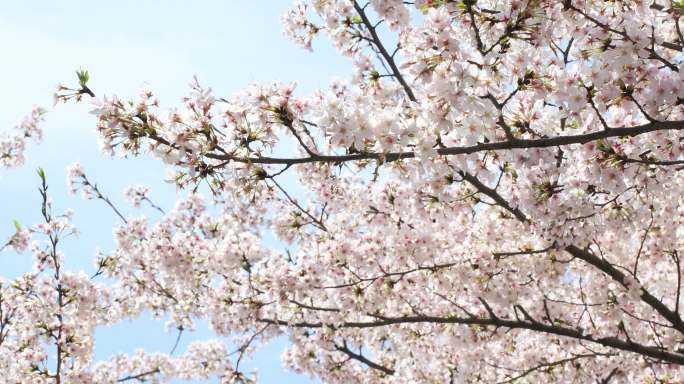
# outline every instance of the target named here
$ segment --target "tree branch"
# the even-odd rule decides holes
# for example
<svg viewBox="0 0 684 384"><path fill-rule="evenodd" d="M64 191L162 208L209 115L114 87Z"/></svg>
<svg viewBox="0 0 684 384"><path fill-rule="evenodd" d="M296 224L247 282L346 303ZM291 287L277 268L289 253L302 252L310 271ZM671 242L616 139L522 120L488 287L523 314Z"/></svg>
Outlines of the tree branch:
<svg viewBox="0 0 684 384"><path fill-rule="evenodd" d="M343 322L339 324L334 324L315 322L295 322L276 319L262 318L257 319L258 322L288 327L307 328L330 328L334 329L345 328L361 329L403 324L458 324L503 327L511 329L523 329L581 340L624 351L635 353L662 361L680 365L684 365L684 354L668 351L658 347L645 345L630 341L623 340L616 337L595 337L581 329L524 320L514 320L502 318L469 317L406 316L404 317L382 317L377 320L373 321Z"/></svg>
<svg viewBox="0 0 684 384"><path fill-rule="evenodd" d="M378 370L388 375L393 375L395 371L394 370L381 365L372 361L360 354L355 353L347 348L346 343L342 346L336 345L336 350L341 352L345 354L349 357L362 363L373 369Z"/></svg>
<svg viewBox="0 0 684 384"><path fill-rule="evenodd" d="M387 51L377 33L376 28L369 20L365 11L358 3L357 1L354 1L354 7L361 18L363 23L366 27L371 35L373 42L391 70L393 75L402 86L408 97L411 101L415 102L416 98L411 88L403 77L396 64L392 55Z"/></svg>
<svg viewBox="0 0 684 384"><path fill-rule="evenodd" d="M658 122L652 122L638 126L615 128L576 135L567 135L538 139L521 139L484 143L480 143L470 146L438 148L437 154L444 156L504 150L539 148L543 148L581 144L604 139L618 137L632 137L656 131L684 130L684 121L662 121ZM381 160L389 162L416 157L416 153L412 151L383 153L367 152L345 155L321 155L296 158L256 157L245 157L219 153L209 153L205 156L212 159L254 164L272 164L291 165L307 163L338 163L363 160ZM169 142L159 136L149 136L154 140L166 145L173 146Z"/></svg>

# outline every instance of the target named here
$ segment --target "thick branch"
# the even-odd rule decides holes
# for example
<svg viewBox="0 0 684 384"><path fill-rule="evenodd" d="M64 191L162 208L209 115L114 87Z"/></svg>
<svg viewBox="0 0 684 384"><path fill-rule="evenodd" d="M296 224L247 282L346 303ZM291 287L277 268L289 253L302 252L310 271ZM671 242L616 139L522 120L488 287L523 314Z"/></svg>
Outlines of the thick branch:
<svg viewBox="0 0 684 384"><path fill-rule="evenodd" d="M566 251L577 258L580 259L597 268L625 287L628 287L625 278L625 274L620 271L607 261L573 245L571 245L565 248ZM661 301L655 297L645 289L641 287L641 293L640 298L662 316L670 322L675 329L684 334L684 323L678 313L671 310Z"/></svg>
<svg viewBox="0 0 684 384"><path fill-rule="evenodd" d="M557 325L551 325L544 323L526 320L513 320L501 318L459 317L410 316L393 318L385 317L375 321L345 322L337 325L312 322L292 322L274 319L258 319L259 322L289 327L308 328L373 328L393 325L419 323L476 325L485 326L503 327L511 329L524 329L591 342L607 347L635 353L662 361L676 364L684 365L684 354L672 352L657 347L640 344L630 341L623 340L616 337L595 337L591 334L585 334L583 330Z"/></svg>
<svg viewBox="0 0 684 384"><path fill-rule="evenodd" d="M618 137L632 137L655 131L684 130L684 121L665 121L661 122L653 122L638 126L631 127L613 128L584 134L559 136L539 139L521 139L484 143L480 143L470 146L441 148L437 149L438 154L443 156L476 153L490 151L552 147L586 143L603 139ZM243 157L220 153L210 153L205 156L213 159L255 164L274 164L289 165L320 162L327 163L338 163L363 160L381 160L389 162L416 157L414 151L384 153L366 152L347 155L324 155L295 158L255 157ZM170 143L162 138L156 136L150 138L163 144L170 145Z"/></svg>
<svg viewBox="0 0 684 384"><path fill-rule="evenodd" d="M625 274L619 270L607 261L594 255L586 250L583 250L574 245L570 245L564 249L573 256L595 267L605 273L624 287L629 289ZM684 334L684 323L678 313L670 309L660 300L655 297L649 292L641 286L640 291L641 293L640 298L653 309L670 322L675 329ZM480 191L490 197L500 206L512 213L521 222L527 222L527 218L518 208L514 208L499 194L493 189L486 186L475 177L465 172L461 172L461 176Z"/></svg>

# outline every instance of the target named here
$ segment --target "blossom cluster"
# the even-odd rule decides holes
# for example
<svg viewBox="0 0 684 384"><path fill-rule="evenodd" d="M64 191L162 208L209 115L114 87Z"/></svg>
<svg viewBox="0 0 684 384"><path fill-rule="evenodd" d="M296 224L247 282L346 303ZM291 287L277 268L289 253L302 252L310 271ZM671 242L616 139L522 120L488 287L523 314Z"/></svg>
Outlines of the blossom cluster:
<svg viewBox="0 0 684 384"><path fill-rule="evenodd" d="M44 119L44 115L47 111L43 107L35 106L29 115L25 117L18 125L14 127L14 132L0 136L0 165L6 168L10 168L19 166L23 164L25 160L25 152L27 141L30 139L37 143L42 142L43 132L40 126Z"/></svg>
<svg viewBox="0 0 684 384"><path fill-rule="evenodd" d="M286 34L308 50L317 35L325 35L353 64L351 75L309 95L298 94L295 84L255 84L230 97L221 97L195 79L179 107L165 110L154 92L146 89L133 101L112 96L94 100L100 144L105 153L124 156L154 156L172 168L171 182L190 193L160 219L122 216L76 164L69 171L70 189L106 201L124 220L114 231L116 249L97 257L98 272L108 283L97 283L60 269L62 257L51 242L28 245L37 263L32 273L2 287L3 312L16 316L4 337L0 326L0 368L18 377L71 378L76 381L105 382L130 378L217 377L230 383L250 380L238 365L259 344L284 334L292 342L283 359L288 367L330 383L653 382L673 383L684 381L684 321L680 313L682 282L681 250L684 245L684 86L684 41L680 25L682 2L547 0L401 1L299 1L283 18ZM196 344L181 358L143 353L99 363L92 362L93 327L139 316L145 311L170 319L170 328L192 329L198 320L206 320L218 336L234 336L238 349L231 354L219 343ZM55 233L71 230L66 219L49 217L33 231L54 240ZM134 186L127 194L134 206L149 200L147 188ZM57 97L66 101L92 94L81 71L81 89ZM29 233L18 231L6 244L25 250ZM282 247L264 240L274 236Z"/></svg>

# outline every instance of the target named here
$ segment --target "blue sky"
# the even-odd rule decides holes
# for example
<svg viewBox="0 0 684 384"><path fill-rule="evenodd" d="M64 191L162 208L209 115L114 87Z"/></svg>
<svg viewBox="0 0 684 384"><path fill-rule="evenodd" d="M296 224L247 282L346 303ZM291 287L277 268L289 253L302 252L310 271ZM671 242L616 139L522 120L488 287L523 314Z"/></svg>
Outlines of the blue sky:
<svg viewBox="0 0 684 384"><path fill-rule="evenodd" d="M194 74L204 84L212 87L218 96L228 96L252 82L297 81L299 93L325 87L333 77L348 77L351 71L348 60L339 56L323 39L316 42L314 55L301 49L282 36L280 19L291 0L256 1L234 0L193 2L173 0L67 1L7 1L0 15L0 46L3 58L0 68L0 132L8 131L36 104L51 105L53 88L59 83L74 84L74 69L83 68L91 72L91 88L98 94L116 94L123 97L134 97L145 84L155 90L164 106L178 105ZM66 167L76 160L81 161L87 173L125 214L159 216L154 210L136 210L128 205L123 194L129 184L144 184L152 187L151 198L162 207L171 208L176 195L174 187L165 183L166 170L158 161L147 159L111 159L100 154L88 105L61 105L46 116L44 141L40 146L28 145L26 165L15 170L0 170L0 240L13 233L13 219L27 226L40 222L37 168L42 166L46 171L56 212L72 207L75 211L75 223L81 231L80 237L64 240L67 267L92 272L94 255L98 248L107 251L113 248L112 229L118 218L100 201L83 201L79 196L69 196L65 185ZM176 335L165 333L163 321L141 320L99 330L96 349L97 358L105 359L117 352L132 352L138 348L154 351L169 351ZM257 368L263 383L300 383L306 380L280 368L280 354L287 341L279 340L256 354L250 366ZM0 276L13 277L30 269L30 255L4 252L0 254ZM179 351L192 339L212 337L201 325L196 333L183 335Z"/></svg>

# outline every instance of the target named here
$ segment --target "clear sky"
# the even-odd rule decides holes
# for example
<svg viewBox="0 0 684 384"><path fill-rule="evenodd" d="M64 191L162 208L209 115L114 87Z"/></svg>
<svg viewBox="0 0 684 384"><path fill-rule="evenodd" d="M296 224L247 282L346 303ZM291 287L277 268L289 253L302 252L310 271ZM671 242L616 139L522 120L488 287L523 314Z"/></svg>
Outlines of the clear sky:
<svg viewBox="0 0 684 384"><path fill-rule="evenodd" d="M305 93L326 86L332 78L350 76L349 62L332 50L325 39L318 40L313 54L299 48L282 35L280 17L292 0L214 0L208 1L151 0L94 1L90 0L51 1L23 0L5 2L0 13L0 47L2 54L0 69L0 132L9 131L35 104L52 105L52 91L58 83L75 84L74 69L83 68L91 72L91 87L98 95L111 94L133 98L145 84L155 90L164 106L178 105L194 74L204 84L211 86L218 96L228 96L252 82L297 81L299 92ZM94 117L88 114L89 105L61 105L46 116L44 141L40 146L28 145L26 165L14 170L0 170L0 239L5 239L14 231L13 220L29 225L40 222L37 168L42 166L46 171L56 213L72 207L75 211L75 223L81 231L80 237L66 239L63 244L68 268L94 272L93 260L97 248L107 251L113 248L112 229L118 218L101 201L83 201L79 196L69 196L65 185L66 167L76 160L81 161L87 173L125 214L159 216L152 210L137 210L128 205L123 194L129 184L144 184L152 187L151 198L162 207L171 208L176 197L174 187L165 183L166 170L158 161L147 159L111 159L100 154L96 142ZM99 330L96 347L97 359L105 359L118 352L130 353L139 347L151 351L170 351L176 335L165 333L163 321L141 320ZM308 381L281 368L280 355L287 342L280 340L256 353L250 367L257 367L263 383L299 383ZM11 278L30 269L30 255L4 252L0 254L0 276ZM193 339L212 337L200 324L196 333L183 335L179 352Z"/></svg>

